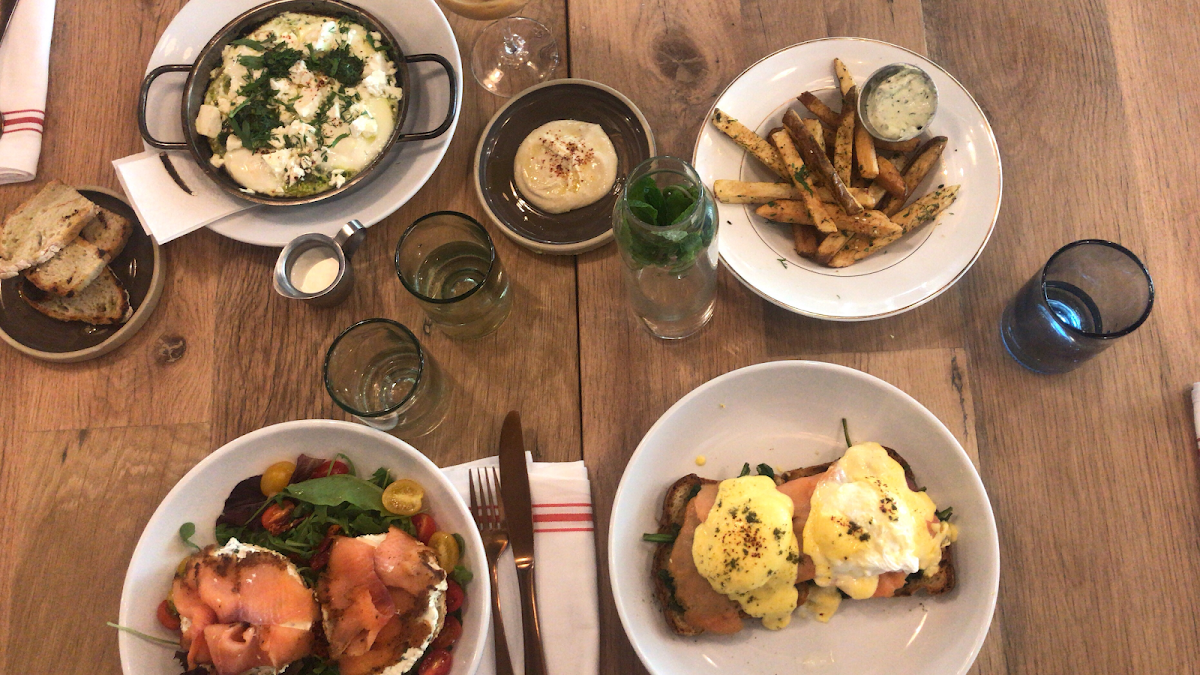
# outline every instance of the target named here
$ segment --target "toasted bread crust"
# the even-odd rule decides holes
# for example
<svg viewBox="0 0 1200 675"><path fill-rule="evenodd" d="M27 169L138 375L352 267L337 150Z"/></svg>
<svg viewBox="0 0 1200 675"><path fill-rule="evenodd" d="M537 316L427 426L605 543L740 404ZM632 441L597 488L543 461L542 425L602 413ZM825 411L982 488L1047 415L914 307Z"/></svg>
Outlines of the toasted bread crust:
<svg viewBox="0 0 1200 675"><path fill-rule="evenodd" d="M658 543L652 560L651 573L655 596L672 631L679 635L695 636L705 631L688 623L684 618L684 610L674 593L668 562L673 547L673 543ZM687 508L698 489L705 484L715 484L720 481L700 477L693 473L679 479L667 489L659 519L659 534L675 534L683 524ZM956 579L950 546L944 549L938 569L931 576L920 573L909 575L904 586L895 591L894 597L906 597L921 593L936 595L948 592L954 588ZM821 474L828 470L833 463L827 463L799 468L776 474L776 485L796 479ZM894 449L885 448L890 456L903 467L910 490L918 490L910 465ZM799 595L798 605L806 601L811 582L798 584Z"/></svg>

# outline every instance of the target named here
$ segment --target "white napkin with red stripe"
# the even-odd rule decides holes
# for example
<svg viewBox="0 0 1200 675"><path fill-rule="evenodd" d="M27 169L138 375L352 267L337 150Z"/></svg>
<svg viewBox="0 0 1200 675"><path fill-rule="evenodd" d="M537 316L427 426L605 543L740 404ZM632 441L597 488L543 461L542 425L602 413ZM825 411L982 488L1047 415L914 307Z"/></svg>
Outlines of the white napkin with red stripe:
<svg viewBox="0 0 1200 675"><path fill-rule="evenodd" d="M49 55L54 22L55 0L18 0L7 31L0 45L0 111L4 124L3 132L0 136L0 184L30 181L35 177L41 148L48 86Z"/></svg>
<svg viewBox="0 0 1200 675"><path fill-rule="evenodd" d="M540 624L549 675L596 675L598 670L599 634L597 571L590 484L584 462L547 463L534 462L527 452L535 534L535 572ZM500 596L504 625L515 673L524 673L520 595L511 548L499 560ZM442 471L465 499L469 500L468 469L478 467L499 465L496 456L447 468ZM477 675L495 675L495 666L492 632L489 628L488 645ZM476 574L486 574L486 561L473 567Z"/></svg>

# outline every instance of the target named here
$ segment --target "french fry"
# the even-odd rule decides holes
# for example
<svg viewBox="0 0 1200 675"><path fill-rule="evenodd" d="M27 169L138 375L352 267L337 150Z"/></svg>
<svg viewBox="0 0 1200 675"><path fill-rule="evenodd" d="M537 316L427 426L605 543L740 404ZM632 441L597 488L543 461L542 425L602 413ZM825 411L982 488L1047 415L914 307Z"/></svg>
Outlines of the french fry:
<svg viewBox="0 0 1200 675"><path fill-rule="evenodd" d="M890 161L883 157L877 157L877 162L879 170L875 183L879 185L889 194L902 201L907 195L906 183L902 175Z"/></svg>
<svg viewBox="0 0 1200 675"><path fill-rule="evenodd" d="M855 155L859 173L864 179L872 180L876 178L879 172L879 167L873 138L860 122L855 126Z"/></svg>
<svg viewBox="0 0 1200 675"><path fill-rule="evenodd" d="M824 124L832 128L836 128L840 122L840 115L836 113L827 105L811 92L807 91L797 97L798 100Z"/></svg>
<svg viewBox="0 0 1200 675"><path fill-rule="evenodd" d="M803 156L803 162L806 167L819 175L836 201L848 215L853 215L862 212L862 206L854 199L828 159L820 150L818 144L808 131L801 119L793 110L788 110L782 118L790 140L795 140ZM814 214L814 219L822 231L829 231L822 227L820 222ZM778 134L771 137L777 138Z"/></svg>
<svg viewBox="0 0 1200 675"><path fill-rule="evenodd" d="M856 114L854 103L856 99L856 89L852 87L846 95L846 101L843 106L841 122L837 130L833 164L838 176L845 185L850 185L852 176L855 122Z"/></svg>
<svg viewBox="0 0 1200 675"><path fill-rule="evenodd" d="M932 167L936 163L947 144L948 140L945 136L939 136L931 139L924 144L903 174L907 195L911 196ZM894 215L904 208L905 199L894 199L883 209L889 216Z"/></svg>
<svg viewBox="0 0 1200 675"><path fill-rule="evenodd" d="M862 188L850 187L848 189L850 193L859 204L865 209L873 209L879 199L872 194L870 188ZM822 189L818 189L818 195L821 196ZM823 198L822 201L828 201Z"/></svg>
<svg viewBox="0 0 1200 675"><path fill-rule="evenodd" d="M833 234L837 233L837 228L824 205L817 197L812 185L808 168L801 159L798 151L792 141L790 131L782 130L773 134L770 139L787 167L795 186L801 191L803 200L817 229L824 232Z"/></svg>
<svg viewBox="0 0 1200 675"><path fill-rule="evenodd" d="M820 243L815 258L820 264L827 264L842 250L849 240L849 236L840 232L836 232L826 236Z"/></svg>
<svg viewBox="0 0 1200 675"><path fill-rule="evenodd" d="M855 87L855 83L853 78L845 64L840 59L835 58L833 62L835 73L839 82L839 86L843 96L847 95L851 89Z"/></svg>
<svg viewBox="0 0 1200 675"><path fill-rule="evenodd" d="M895 141L888 141L880 139L875 139L875 144L877 149L893 152L907 153L911 152L919 147L920 143L919 139L915 138L906 141L899 142Z"/></svg>
<svg viewBox="0 0 1200 675"><path fill-rule="evenodd" d="M854 216L848 216L836 211L830 215L841 231L863 235L871 239L903 233L902 226L894 222L883 213L875 210L870 210Z"/></svg>
<svg viewBox="0 0 1200 675"><path fill-rule="evenodd" d="M755 210L756 214L771 221L794 224L813 225L813 220L803 200L775 200L764 203Z"/></svg>
<svg viewBox="0 0 1200 675"><path fill-rule="evenodd" d="M826 263L828 267L835 268L841 268L849 266L858 260L858 255L870 246L870 240L858 235L850 237L843 248L837 253Z"/></svg>
<svg viewBox="0 0 1200 675"><path fill-rule="evenodd" d="M908 233L920 226L933 220L955 201L960 187L959 185L941 187L917 200L893 216L891 220L902 229L902 233Z"/></svg>
<svg viewBox="0 0 1200 675"><path fill-rule="evenodd" d="M825 137L825 128L818 119L805 118L801 120L810 133L817 142L822 152L827 152Z"/></svg>
<svg viewBox="0 0 1200 675"><path fill-rule="evenodd" d="M717 108L713 114L712 121L716 127L757 158L766 166L786 180L790 179L787 170L782 161L769 143L747 127Z"/></svg>
<svg viewBox="0 0 1200 675"><path fill-rule="evenodd" d="M713 183L713 191L719 202L730 204L759 204L778 199L798 200L803 199L796 187L791 183L749 182L732 180L718 179Z"/></svg>
<svg viewBox="0 0 1200 675"><path fill-rule="evenodd" d="M815 258L818 250L818 233L816 229L810 225L798 224L792 224L792 230L795 250L802 257L808 259Z"/></svg>
<svg viewBox="0 0 1200 675"><path fill-rule="evenodd" d="M882 200L889 194L883 184L877 176L876 180L872 182L868 190L868 200L871 202L869 207L867 201L859 200L864 206L864 208L877 208L882 206ZM887 161L891 168L891 172L898 177L907 165L907 158L903 155L899 155L892 159L889 159L881 155L877 155L877 161L882 172L882 162Z"/></svg>
<svg viewBox="0 0 1200 675"><path fill-rule="evenodd" d="M823 146L825 147L827 159L832 163L836 144L836 129L823 126L822 124L823 134Z"/></svg>

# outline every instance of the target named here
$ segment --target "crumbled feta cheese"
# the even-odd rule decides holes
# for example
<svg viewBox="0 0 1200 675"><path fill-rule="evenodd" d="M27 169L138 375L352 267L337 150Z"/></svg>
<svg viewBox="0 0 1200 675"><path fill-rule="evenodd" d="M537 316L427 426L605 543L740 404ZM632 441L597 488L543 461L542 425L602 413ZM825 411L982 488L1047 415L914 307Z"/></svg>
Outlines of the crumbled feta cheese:
<svg viewBox="0 0 1200 675"><path fill-rule="evenodd" d="M364 136L368 138L374 137L378 130L378 124L376 120L368 115L361 115L350 124L350 127L352 136L356 137Z"/></svg>
<svg viewBox="0 0 1200 675"><path fill-rule="evenodd" d="M399 90L390 84L396 68L387 61L383 53L377 52L364 64L364 75L360 86L372 96L387 96L399 99Z"/></svg>
<svg viewBox="0 0 1200 675"><path fill-rule="evenodd" d="M335 169L330 174L329 181L332 187L337 188L342 186L347 181L343 170L339 169Z"/></svg>
<svg viewBox="0 0 1200 675"><path fill-rule="evenodd" d="M321 27L320 33L317 38L312 44L312 50L322 52L327 51L336 47L337 45L339 33L336 22L330 21L326 21Z"/></svg>
<svg viewBox="0 0 1200 675"><path fill-rule="evenodd" d="M341 104L340 100L335 102L327 111L326 114L327 119L332 122L337 122L341 117L341 112L340 108Z"/></svg>
<svg viewBox="0 0 1200 675"><path fill-rule="evenodd" d="M240 137L234 134L230 134L227 139L226 144L226 152L234 151L243 147Z"/></svg>
<svg viewBox="0 0 1200 675"><path fill-rule="evenodd" d="M305 85L311 83L313 79L313 74L308 69L305 61L301 59L296 62L289 70L290 79L294 82L300 85Z"/></svg>
<svg viewBox="0 0 1200 675"><path fill-rule="evenodd" d="M321 97L317 91L306 91L301 97L293 106L296 113L301 119L307 121L312 119L320 104Z"/></svg>
<svg viewBox="0 0 1200 675"><path fill-rule="evenodd" d="M216 168L220 168L224 165L225 161L223 156L214 154L209 159L211 165Z"/></svg>
<svg viewBox="0 0 1200 675"><path fill-rule="evenodd" d="M219 135L222 125L222 120L221 113L217 107L206 104L202 104L199 109L196 120L195 125L197 133L210 138L215 138Z"/></svg>

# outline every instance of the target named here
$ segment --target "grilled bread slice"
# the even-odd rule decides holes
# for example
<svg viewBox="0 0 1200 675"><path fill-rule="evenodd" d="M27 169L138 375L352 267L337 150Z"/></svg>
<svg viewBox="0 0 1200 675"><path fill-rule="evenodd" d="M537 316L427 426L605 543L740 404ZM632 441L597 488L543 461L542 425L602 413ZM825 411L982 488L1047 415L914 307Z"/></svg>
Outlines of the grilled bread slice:
<svg viewBox="0 0 1200 675"><path fill-rule="evenodd" d="M77 237L80 232L96 215L100 208L71 188L56 180L50 182L41 190L5 218L0 234L0 279L13 277L21 271L45 262Z"/></svg>
<svg viewBox="0 0 1200 675"><path fill-rule="evenodd" d="M66 298L46 293L31 284L24 284L21 289L21 296L36 310L52 318L64 321L80 321L95 325L106 325L123 323L129 319L132 314L127 291L111 270L105 267L96 279L71 298Z"/></svg>
<svg viewBox="0 0 1200 675"><path fill-rule="evenodd" d="M101 207L93 220L83 228L78 237L46 262L22 272L28 280L43 291L62 297L71 297L84 288L100 275L107 264L121 252L132 230L132 225L128 219Z"/></svg>
<svg viewBox="0 0 1200 675"><path fill-rule="evenodd" d="M670 573L668 565L673 543L661 543L656 546L651 572L655 595L670 629L678 635L693 636L703 633L704 629L692 625L685 620L683 607L674 592L674 581ZM659 520L659 534L676 534L683 525L687 507L703 485L720 482L690 474L679 479L667 490ZM944 548L941 562L936 572L927 577L922 571L909 575L904 586L894 592L895 597L910 596L920 592L933 595L949 592L955 585L955 573L952 561L951 547ZM775 476L776 485L795 479L820 474L828 470L832 463L794 469ZM903 467L910 489L918 489L910 466L894 449L886 448L889 455ZM804 582L800 587L800 604L804 603L810 582Z"/></svg>

